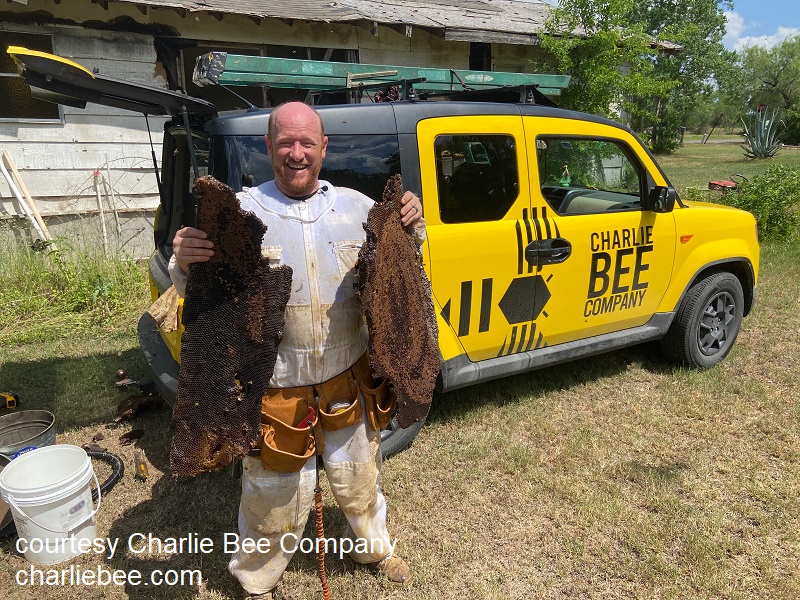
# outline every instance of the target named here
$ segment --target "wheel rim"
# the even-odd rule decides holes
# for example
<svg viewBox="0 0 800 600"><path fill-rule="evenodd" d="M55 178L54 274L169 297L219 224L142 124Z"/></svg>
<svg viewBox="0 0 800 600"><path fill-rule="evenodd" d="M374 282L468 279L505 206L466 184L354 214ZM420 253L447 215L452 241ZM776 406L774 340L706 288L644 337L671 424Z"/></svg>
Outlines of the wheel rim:
<svg viewBox="0 0 800 600"><path fill-rule="evenodd" d="M735 334L735 303L733 297L727 292L720 292L711 298L707 304L701 317L698 329L698 345L701 352L707 356L712 356L727 349Z"/></svg>

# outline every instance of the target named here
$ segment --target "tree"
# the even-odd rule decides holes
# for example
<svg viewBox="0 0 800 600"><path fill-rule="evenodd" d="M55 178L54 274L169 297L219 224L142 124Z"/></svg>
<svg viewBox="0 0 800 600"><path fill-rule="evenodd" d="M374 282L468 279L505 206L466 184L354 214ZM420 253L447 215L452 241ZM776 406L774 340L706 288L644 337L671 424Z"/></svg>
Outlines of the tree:
<svg viewBox="0 0 800 600"><path fill-rule="evenodd" d="M706 124L711 126L716 125L729 128L734 127L741 128L742 124L741 117L747 112L748 98L742 70L736 61L717 71L715 75L715 88L708 104L709 118ZM696 106L694 111L703 110Z"/></svg>
<svg viewBox="0 0 800 600"><path fill-rule="evenodd" d="M795 144L800 142L800 36L793 36L786 39L778 45L770 49L759 46L748 47L741 53L739 62L745 87L748 107L753 110L760 106L774 107L780 109L787 128L784 134L784 141Z"/></svg>
<svg viewBox="0 0 800 600"><path fill-rule="evenodd" d="M562 95L562 103L569 107L619 118L624 112L630 125L641 134L647 133L651 146L658 151L671 150L678 146L680 126L698 102L707 101L713 89L711 78L734 62L732 53L728 53L721 44L725 29L724 7L733 7L730 0L630 0L560 0L545 25L542 47L553 56L556 70L571 74L574 82ZM664 51L668 46L661 42L677 43L683 48L677 52Z"/></svg>
<svg viewBox="0 0 800 600"><path fill-rule="evenodd" d="M542 48L549 56L554 70L572 75L571 85L562 92L560 104L568 108L619 119L622 113L636 114L639 108L629 99L654 94L663 94L671 84L654 80L651 76L655 51L639 26L626 23L625 17L631 11L636 0L559 0L558 6L554 8L545 24L545 32L542 36Z"/></svg>
<svg viewBox="0 0 800 600"><path fill-rule="evenodd" d="M735 54L726 50L721 42L726 30L724 8L733 8L731 0L636 0L633 8L627 16L628 20L641 21L645 33L660 41L676 43L682 45L682 51L675 53L661 53L656 56L652 74L658 80L678 82L663 96L650 99L641 97L636 100L640 105L649 106L655 118L650 125L652 129L651 144L655 151L673 151L678 145L680 127L699 103L711 103L715 89L714 80L725 76L735 62Z"/></svg>

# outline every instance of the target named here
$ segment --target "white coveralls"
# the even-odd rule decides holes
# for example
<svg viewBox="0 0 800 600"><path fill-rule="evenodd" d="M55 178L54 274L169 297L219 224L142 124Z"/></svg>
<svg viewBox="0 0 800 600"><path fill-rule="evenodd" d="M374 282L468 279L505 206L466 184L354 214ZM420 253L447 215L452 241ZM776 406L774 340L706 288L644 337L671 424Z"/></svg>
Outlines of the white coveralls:
<svg viewBox="0 0 800 600"><path fill-rule="evenodd" d="M272 181L237 193L242 209L254 212L268 227L262 251L272 265L287 264L293 268L292 290L286 310L284 336L281 341L270 387L278 388L311 385L327 381L352 366L368 349L364 321L356 297L354 268L365 234L363 227L373 200L352 189L335 187L321 180L316 194L303 202L283 196ZM279 473L264 468L259 457L243 458L242 494L238 520L240 538L269 539L269 553L239 551L232 556L228 568L248 593L262 593L273 589L278 583L302 535L313 502L316 456L310 457L299 473ZM323 463L335 498L349 522L349 537L368 541L367 552L350 554L357 563L373 563L390 555L393 548L386 526L386 503L380 487L380 432L370 429L364 409L361 422L337 431L324 431ZM169 271L179 294L184 295L186 277L172 258Z"/></svg>

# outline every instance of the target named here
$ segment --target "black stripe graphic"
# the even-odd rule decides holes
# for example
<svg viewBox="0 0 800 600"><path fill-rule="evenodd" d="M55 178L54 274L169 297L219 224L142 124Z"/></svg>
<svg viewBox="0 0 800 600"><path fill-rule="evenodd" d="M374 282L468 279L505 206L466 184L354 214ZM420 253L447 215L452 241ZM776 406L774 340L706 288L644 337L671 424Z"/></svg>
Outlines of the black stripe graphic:
<svg viewBox="0 0 800 600"><path fill-rule="evenodd" d="M538 349L542 347L543 337L543 335L540 331L538 338L536 342L535 349Z"/></svg>
<svg viewBox="0 0 800 600"><path fill-rule="evenodd" d="M534 208L533 211L534 222L536 229L537 236L537 240L542 241L542 235L540 222L538 217L538 213L536 208ZM542 265L537 263L537 270L536 268L537 273L542 270ZM532 272L532 265L529 265L528 273Z"/></svg>
<svg viewBox="0 0 800 600"><path fill-rule="evenodd" d="M537 240L542 241L542 235L541 228L538 215L538 209L534 208L532 211L532 215L533 219L536 229L537 236Z"/></svg>
<svg viewBox="0 0 800 600"><path fill-rule="evenodd" d="M553 224L555 232L555 237L561 237L560 232L556 221L554 218L553 223Z"/></svg>
<svg viewBox="0 0 800 600"><path fill-rule="evenodd" d="M451 299L450 301L449 299L442 309L440 314L446 323L449 325L451 324L450 321Z"/></svg>
<svg viewBox="0 0 800 600"><path fill-rule="evenodd" d="M542 218L544 222L546 231L547 238L549 239L552 237L551 234L551 230L549 221L547 217L547 211L546 207L542 207Z"/></svg>
<svg viewBox="0 0 800 600"><path fill-rule="evenodd" d="M524 254L520 222L517 219L515 226L517 238L518 250L518 274L522 274Z"/></svg>
<svg viewBox="0 0 800 600"><path fill-rule="evenodd" d="M527 243L530 244L533 240L531 226L530 220L528 218L524 218L526 228L527 236Z"/></svg>
<svg viewBox="0 0 800 600"><path fill-rule="evenodd" d="M503 356L505 350L507 339L507 337L506 337L500 350L497 355L497 357L499 357Z"/></svg>
<svg viewBox="0 0 800 600"><path fill-rule="evenodd" d="M481 302L479 328L479 332L484 332L489 330L490 326L491 302L492 300L492 289L493 279L489 278L490 279L483 279L482 284Z"/></svg>
<svg viewBox="0 0 800 600"><path fill-rule="evenodd" d="M511 338L509 343L507 355L509 355L513 352L516 341L517 332L517 328L515 325L512 329L512 331Z"/></svg>
<svg viewBox="0 0 800 600"><path fill-rule="evenodd" d="M536 329L536 323L532 323L531 328L531 333L526 346L525 349L526 352L530 350L533 345L534 339L535 339Z"/></svg>
<svg viewBox="0 0 800 600"><path fill-rule="evenodd" d="M527 237L527 244L530 245L533 241L531 226L530 220L525 218L525 222ZM527 273L531 273L533 268L532 264L528 262L527 267ZM523 272L520 270L520 275Z"/></svg>
<svg viewBox="0 0 800 600"><path fill-rule="evenodd" d="M471 310L472 290L472 281L467 281L461 283L461 298L459 322L459 337L469 335Z"/></svg>
<svg viewBox="0 0 800 600"><path fill-rule="evenodd" d="M527 324L523 324L522 327L519 344L516 350L516 354L522 351L522 348L526 338L527 332L527 328L528 328Z"/></svg>

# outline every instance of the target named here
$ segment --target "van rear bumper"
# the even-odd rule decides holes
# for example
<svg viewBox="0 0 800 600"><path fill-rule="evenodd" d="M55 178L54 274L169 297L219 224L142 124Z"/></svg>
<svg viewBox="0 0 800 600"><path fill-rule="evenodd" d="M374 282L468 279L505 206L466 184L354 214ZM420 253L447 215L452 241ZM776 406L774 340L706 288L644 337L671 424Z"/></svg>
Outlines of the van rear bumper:
<svg viewBox="0 0 800 600"><path fill-rule="evenodd" d="M144 313L140 319L137 327L140 345L152 375L153 381L158 392L171 407L174 405L177 394L177 382L179 366L170 353L159 332L156 322L149 313Z"/></svg>

